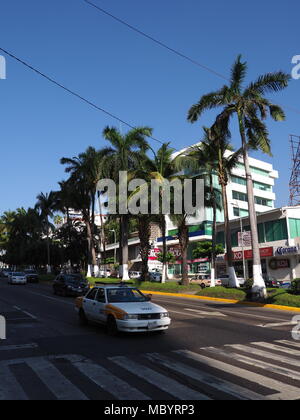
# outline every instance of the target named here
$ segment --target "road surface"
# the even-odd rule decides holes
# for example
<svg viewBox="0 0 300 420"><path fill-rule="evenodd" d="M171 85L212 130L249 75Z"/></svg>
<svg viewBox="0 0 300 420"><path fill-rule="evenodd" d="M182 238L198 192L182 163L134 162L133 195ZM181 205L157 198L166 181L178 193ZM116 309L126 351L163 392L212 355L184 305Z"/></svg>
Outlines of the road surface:
<svg viewBox="0 0 300 420"><path fill-rule="evenodd" d="M116 337L107 336L104 328L96 326L80 327L74 307L74 299L54 296L50 286L30 284L23 286L12 286L0 279L0 312L7 320L7 340L0 340L0 400L192 400L279 400L300 399L300 341L293 340L291 332L295 325L291 322L296 313L237 305L162 296L154 296L153 301L167 308L172 316L172 326L166 334L121 335Z"/></svg>

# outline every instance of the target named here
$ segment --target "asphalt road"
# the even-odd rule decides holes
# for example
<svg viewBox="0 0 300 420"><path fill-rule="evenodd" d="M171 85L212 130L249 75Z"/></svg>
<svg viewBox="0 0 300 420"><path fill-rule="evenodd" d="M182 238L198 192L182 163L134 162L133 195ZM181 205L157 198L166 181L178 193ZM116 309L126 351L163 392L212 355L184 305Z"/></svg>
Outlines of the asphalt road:
<svg viewBox="0 0 300 420"><path fill-rule="evenodd" d="M173 324L166 334L121 335L116 337L108 336L104 328L96 326L80 327L78 321L73 299L54 296L50 286L42 285L10 286L3 278L0 282L0 314L7 318L7 340L0 341L0 400L26 399L41 400L69 399L116 400L161 400L292 399L300 399L300 341L293 340L291 332L295 325L291 322L296 313L236 305L163 296L154 296L153 301L164 306L171 314Z"/></svg>

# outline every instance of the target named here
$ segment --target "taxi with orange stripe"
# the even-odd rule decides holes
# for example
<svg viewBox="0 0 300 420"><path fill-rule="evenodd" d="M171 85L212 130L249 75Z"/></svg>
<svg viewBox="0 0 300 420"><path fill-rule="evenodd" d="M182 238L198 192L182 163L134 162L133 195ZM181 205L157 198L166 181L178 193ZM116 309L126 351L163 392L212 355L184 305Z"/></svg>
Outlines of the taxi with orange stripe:
<svg viewBox="0 0 300 420"><path fill-rule="evenodd" d="M124 283L116 284L108 284L97 282L95 287L90 290L85 297L76 298L76 309L78 313L81 324L84 325L93 322L106 325L109 335L116 335L119 331L126 332L137 332L164 331L169 328L171 321L168 311L164 308L151 302L151 295L145 295L137 288Z"/></svg>

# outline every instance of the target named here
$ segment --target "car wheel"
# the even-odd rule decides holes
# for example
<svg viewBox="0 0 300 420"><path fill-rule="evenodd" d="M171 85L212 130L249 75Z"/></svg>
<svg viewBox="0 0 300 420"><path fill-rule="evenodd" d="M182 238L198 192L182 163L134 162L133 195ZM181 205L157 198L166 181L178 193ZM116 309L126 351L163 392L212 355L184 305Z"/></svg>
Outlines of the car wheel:
<svg viewBox="0 0 300 420"><path fill-rule="evenodd" d="M79 314L80 325L84 326L88 325L88 320L83 309L80 309Z"/></svg>
<svg viewBox="0 0 300 420"><path fill-rule="evenodd" d="M118 333L118 329L116 321L114 317L113 316L109 316L107 320L107 331L110 336L116 336Z"/></svg>
<svg viewBox="0 0 300 420"><path fill-rule="evenodd" d="M207 286L203 283L200 285L201 289L205 289L206 287Z"/></svg>

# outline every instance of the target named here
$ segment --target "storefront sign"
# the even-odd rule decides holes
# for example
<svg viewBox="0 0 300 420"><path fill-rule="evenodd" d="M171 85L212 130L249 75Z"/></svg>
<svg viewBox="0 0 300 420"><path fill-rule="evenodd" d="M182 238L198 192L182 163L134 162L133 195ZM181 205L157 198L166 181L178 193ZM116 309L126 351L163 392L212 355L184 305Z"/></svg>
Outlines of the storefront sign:
<svg viewBox="0 0 300 420"><path fill-rule="evenodd" d="M298 244L297 246L291 247L278 247L275 253L277 255L281 255L279 256L285 255L298 254L300 251L300 247Z"/></svg>
<svg viewBox="0 0 300 420"><path fill-rule="evenodd" d="M269 265L270 269L275 270L281 269L290 268L290 261L287 259L275 259L275 258L270 260Z"/></svg>
<svg viewBox="0 0 300 420"><path fill-rule="evenodd" d="M158 248L154 248L149 251L149 260L152 261L157 261L158 257L158 256L161 252L162 251Z"/></svg>
<svg viewBox="0 0 300 420"><path fill-rule="evenodd" d="M266 248L260 248L260 257L262 258L271 257L274 255L273 252L273 247L270 247ZM243 255L242 251L237 251L233 253L233 257L234 261L239 261L243 259ZM253 254L252 250L248 250L244 251L244 257L246 260L250 260L253 258Z"/></svg>

